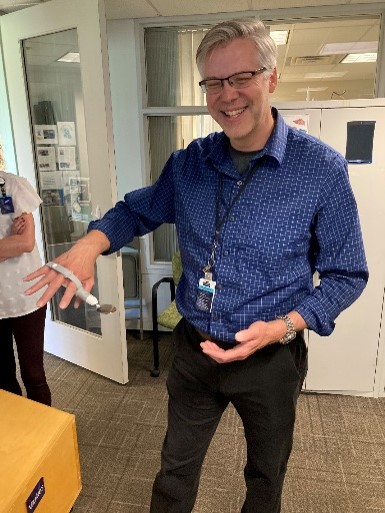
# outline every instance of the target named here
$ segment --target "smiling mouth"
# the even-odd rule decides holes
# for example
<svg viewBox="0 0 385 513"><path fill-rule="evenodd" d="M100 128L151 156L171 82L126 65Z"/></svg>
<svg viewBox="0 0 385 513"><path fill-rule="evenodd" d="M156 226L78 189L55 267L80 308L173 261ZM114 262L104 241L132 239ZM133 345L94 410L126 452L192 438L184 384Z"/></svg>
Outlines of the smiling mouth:
<svg viewBox="0 0 385 513"><path fill-rule="evenodd" d="M230 111L223 111L226 117L233 118L237 117L238 116L243 113L246 109L247 108L243 108L239 109Z"/></svg>

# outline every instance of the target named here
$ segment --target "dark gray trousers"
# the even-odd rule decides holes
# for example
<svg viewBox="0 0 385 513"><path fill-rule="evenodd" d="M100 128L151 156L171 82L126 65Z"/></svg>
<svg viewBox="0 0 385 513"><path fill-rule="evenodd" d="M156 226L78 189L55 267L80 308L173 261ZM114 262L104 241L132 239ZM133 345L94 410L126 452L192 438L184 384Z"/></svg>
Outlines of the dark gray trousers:
<svg viewBox="0 0 385 513"><path fill-rule="evenodd" d="M202 353L199 343L202 339L191 325L183 319L178 325L174 333L176 352L167 382L169 396L168 417L168 427L162 451L161 468L155 479L151 504L151 513L191 513L196 499L201 469L206 452L223 413L230 401L242 419L247 446L247 459L244 473L247 492L241 513L279 513L281 508L281 494L288 461L292 446L296 404L307 369L307 351L302 332L288 345L273 344L258 351L245 360L227 364L218 364Z"/></svg>

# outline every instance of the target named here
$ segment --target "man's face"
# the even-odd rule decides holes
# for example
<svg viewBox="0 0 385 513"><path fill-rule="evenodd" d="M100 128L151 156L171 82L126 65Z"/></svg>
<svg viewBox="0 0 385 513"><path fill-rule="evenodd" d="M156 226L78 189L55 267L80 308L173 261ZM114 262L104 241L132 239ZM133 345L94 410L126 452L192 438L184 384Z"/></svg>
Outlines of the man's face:
<svg viewBox="0 0 385 513"><path fill-rule="evenodd" d="M245 88L236 90L225 81L220 92L213 94L207 94L207 107L214 120L218 123L229 138L234 148L243 151L251 151L261 149L264 145L271 132L274 123L271 113L269 94L274 92L277 82L277 76L275 68L270 77L264 74L253 77ZM203 68L203 78L224 78L240 72L257 70L261 67L255 45L251 40L237 39L224 46L217 47L206 58Z"/></svg>

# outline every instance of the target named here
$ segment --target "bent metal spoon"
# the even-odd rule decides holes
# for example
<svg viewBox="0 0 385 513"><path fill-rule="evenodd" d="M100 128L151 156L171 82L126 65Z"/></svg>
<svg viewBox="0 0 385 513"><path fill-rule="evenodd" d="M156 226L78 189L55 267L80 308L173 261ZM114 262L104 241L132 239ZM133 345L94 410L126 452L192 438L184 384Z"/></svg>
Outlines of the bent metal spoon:
<svg viewBox="0 0 385 513"><path fill-rule="evenodd" d="M49 262L44 265L50 268L61 274L66 278L73 282L77 288L75 295L81 299L89 305L94 307L102 314L107 314L112 313L116 311L116 307L110 304L100 304L98 299L93 295L89 292L84 289L80 281L70 270L59 264L55 262Z"/></svg>

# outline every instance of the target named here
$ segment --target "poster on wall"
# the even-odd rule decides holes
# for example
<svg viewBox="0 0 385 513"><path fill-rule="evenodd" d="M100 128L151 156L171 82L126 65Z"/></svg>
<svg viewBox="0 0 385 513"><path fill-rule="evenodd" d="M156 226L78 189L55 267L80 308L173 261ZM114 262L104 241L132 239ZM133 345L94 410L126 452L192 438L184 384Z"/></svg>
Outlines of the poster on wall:
<svg viewBox="0 0 385 513"><path fill-rule="evenodd" d="M299 130L303 132L308 133L309 119L309 115L307 114L296 114L292 115L292 114L288 115L284 114L283 117L286 123L290 126Z"/></svg>
<svg viewBox="0 0 385 513"><path fill-rule="evenodd" d="M54 145L58 143L58 139L57 126L55 125L34 125L34 132L36 144Z"/></svg>
<svg viewBox="0 0 385 513"><path fill-rule="evenodd" d="M44 206L60 206L64 205L64 195L62 173L55 171L41 173L40 178L41 192L41 196Z"/></svg>
<svg viewBox="0 0 385 513"><path fill-rule="evenodd" d="M63 181L62 174L59 172L54 171L48 172L49 171L46 172L41 174L40 177L40 185L42 190L55 189L62 189L63 187Z"/></svg>
<svg viewBox="0 0 385 513"><path fill-rule="evenodd" d="M56 171L56 156L54 147L46 146L37 146L37 163L39 171L45 171L43 172L52 171Z"/></svg>
<svg viewBox="0 0 385 513"><path fill-rule="evenodd" d="M63 189L43 189L41 195L44 207L45 206L63 206L64 204L64 193Z"/></svg>
<svg viewBox="0 0 385 513"><path fill-rule="evenodd" d="M85 178L78 176L71 176L68 172L69 180L69 194L72 219L78 221L89 222L91 214L91 206L90 187L89 178Z"/></svg>
<svg viewBox="0 0 385 513"><path fill-rule="evenodd" d="M91 200L90 193L90 183L89 178L82 178L81 181L79 199L80 204L87 205L89 205Z"/></svg>
<svg viewBox="0 0 385 513"><path fill-rule="evenodd" d="M80 171L76 170L72 170L74 171L63 171L62 174L63 187L67 190L68 188L68 192L74 192L73 189L76 188L76 192L78 189L76 185L80 179Z"/></svg>
<svg viewBox="0 0 385 513"><path fill-rule="evenodd" d="M59 146L75 146L76 142L75 123L73 122L57 122L58 140Z"/></svg>
<svg viewBox="0 0 385 513"><path fill-rule="evenodd" d="M65 205L67 209L68 214L72 216L73 214L73 210L72 206L77 200L78 194L77 190L77 186L74 191L73 184L77 184L80 179L80 171L76 170L68 170L62 171L62 179L64 194L64 199Z"/></svg>
<svg viewBox="0 0 385 513"><path fill-rule="evenodd" d="M76 170L76 154L75 147L71 146L57 146L57 158L59 170Z"/></svg>

